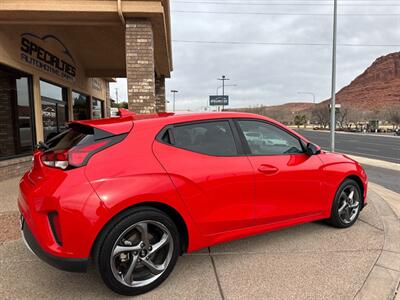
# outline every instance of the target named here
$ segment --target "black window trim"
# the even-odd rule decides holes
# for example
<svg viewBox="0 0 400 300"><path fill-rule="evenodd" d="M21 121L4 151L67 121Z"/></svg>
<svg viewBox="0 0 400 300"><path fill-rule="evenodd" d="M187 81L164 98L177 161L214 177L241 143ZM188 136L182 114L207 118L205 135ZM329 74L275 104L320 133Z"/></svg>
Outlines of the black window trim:
<svg viewBox="0 0 400 300"><path fill-rule="evenodd" d="M266 120L255 118L242 118L238 117L240 118L233 118L233 121L236 129L240 138L240 140L243 145L244 152L246 156L252 157L273 156L281 156L298 155L302 155L306 154L306 150L305 148L306 144L304 140L295 135L291 132L284 128L278 125L273 123ZM303 152L301 153L290 153L284 154L286 153L278 154L252 154L246 138L239 124L239 121L253 121L262 123L273 126L287 133L299 141L299 143L302 148Z"/></svg>
<svg viewBox="0 0 400 300"><path fill-rule="evenodd" d="M215 118L211 119L197 120L166 125L157 135L155 139L159 142L165 145L191 152L212 157L242 157L247 156L243 148L243 145L240 139L240 135L232 118ZM237 152L237 155L212 155L208 153L199 152L190 150L182 147L179 147L174 144L175 140L172 129L183 126L200 124L207 123L214 123L217 122L227 122L232 132L233 137ZM164 135L168 132L170 136L171 143L166 143L163 139Z"/></svg>

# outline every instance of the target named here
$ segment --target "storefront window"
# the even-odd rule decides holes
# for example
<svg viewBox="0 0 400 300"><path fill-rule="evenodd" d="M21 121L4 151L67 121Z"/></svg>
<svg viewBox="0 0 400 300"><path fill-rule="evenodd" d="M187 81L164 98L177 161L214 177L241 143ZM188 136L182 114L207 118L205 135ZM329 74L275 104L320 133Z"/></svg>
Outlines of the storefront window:
<svg viewBox="0 0 400 300"><path fill-rule="evenodd" d="M0 160L9 158L20 155L32 153L34 141L33 126L34 122L33 120L31 90L31 77L13 69L0 65L0 149Z"/></svg>
<svg viewBox="0 0 400 300"><path fill-rule="evenodd" d="M44 133L44 137L45 141L51 138L66 129L68 118L67 92L66 89L50 83L44 81L40 81L40 87L42 106L42 112Z"/></svg>
<svg viewBox="0 0 400 300"><path fill-rule="evenodd" d="M90 119L90 113L89 98L87 95L77 92L73 91L72 94L73 102L73 106L74 120L86 120Z"/></svg>
<svg viewBox="0 0 400 300"><path fill-rule="evenodd" d="M92 119L97 119L104 118L104 101L94 98L92 100Z"/></svg>

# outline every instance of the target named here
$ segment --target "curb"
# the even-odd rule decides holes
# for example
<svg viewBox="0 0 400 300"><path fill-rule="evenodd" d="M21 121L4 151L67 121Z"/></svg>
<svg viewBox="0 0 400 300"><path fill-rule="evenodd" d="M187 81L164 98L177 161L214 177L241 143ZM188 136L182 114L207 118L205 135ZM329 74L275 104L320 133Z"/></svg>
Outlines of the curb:
<svg viewBox="0 0 400 300"><path fill-rule="evenodd" d="M400 214L400 195L373 183L370 183L370 194L373 194L373 203L381 217L384 229L384 244L380 254L361 288L357 293L354 299L363 299L370 300L395 299L400 280Z"/></svg>

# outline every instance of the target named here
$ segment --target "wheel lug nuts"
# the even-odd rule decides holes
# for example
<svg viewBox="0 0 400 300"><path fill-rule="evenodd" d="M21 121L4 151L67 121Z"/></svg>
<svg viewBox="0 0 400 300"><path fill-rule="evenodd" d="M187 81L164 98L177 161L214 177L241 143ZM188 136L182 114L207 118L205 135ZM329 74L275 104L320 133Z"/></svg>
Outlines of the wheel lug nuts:
<svg viewBox="0 0 400 300"><path fill-rule="evenodd" d="M148 249L150 251L152 251L152 247L150 245Z"/></svg>
<svg viewBox="0 0 400 300"><path fill-rule="evenodd" d="M138 253L139 252L135 251L134 250L133 255L137 256L135 255L138 255Z"/></svg>
<svg viewBox="0 0 400 300"><path fill-rule="evenodd" d="M140 247L143 248L145 247L145 244L143 243L141 243Z"/></svg>

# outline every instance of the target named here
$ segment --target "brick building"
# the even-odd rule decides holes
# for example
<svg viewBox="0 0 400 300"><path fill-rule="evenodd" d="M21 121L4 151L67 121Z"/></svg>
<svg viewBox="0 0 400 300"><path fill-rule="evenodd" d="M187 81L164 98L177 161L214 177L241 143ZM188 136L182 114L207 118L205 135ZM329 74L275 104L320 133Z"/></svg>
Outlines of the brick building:
<svg viewBox="0 0 400 300"><path fill-rule="evenodd" d="M63 130L70 120L108 117L110 112L109 83L117 77L126 77L128 82L128 92L129 108L138 113L149 113L165 110L165 78L169 77L172 69L169 4L167 0L7 0L1 0L0 5L0 179L19 175L30 166L32 149L37 142L45 140Z"/></svg>

